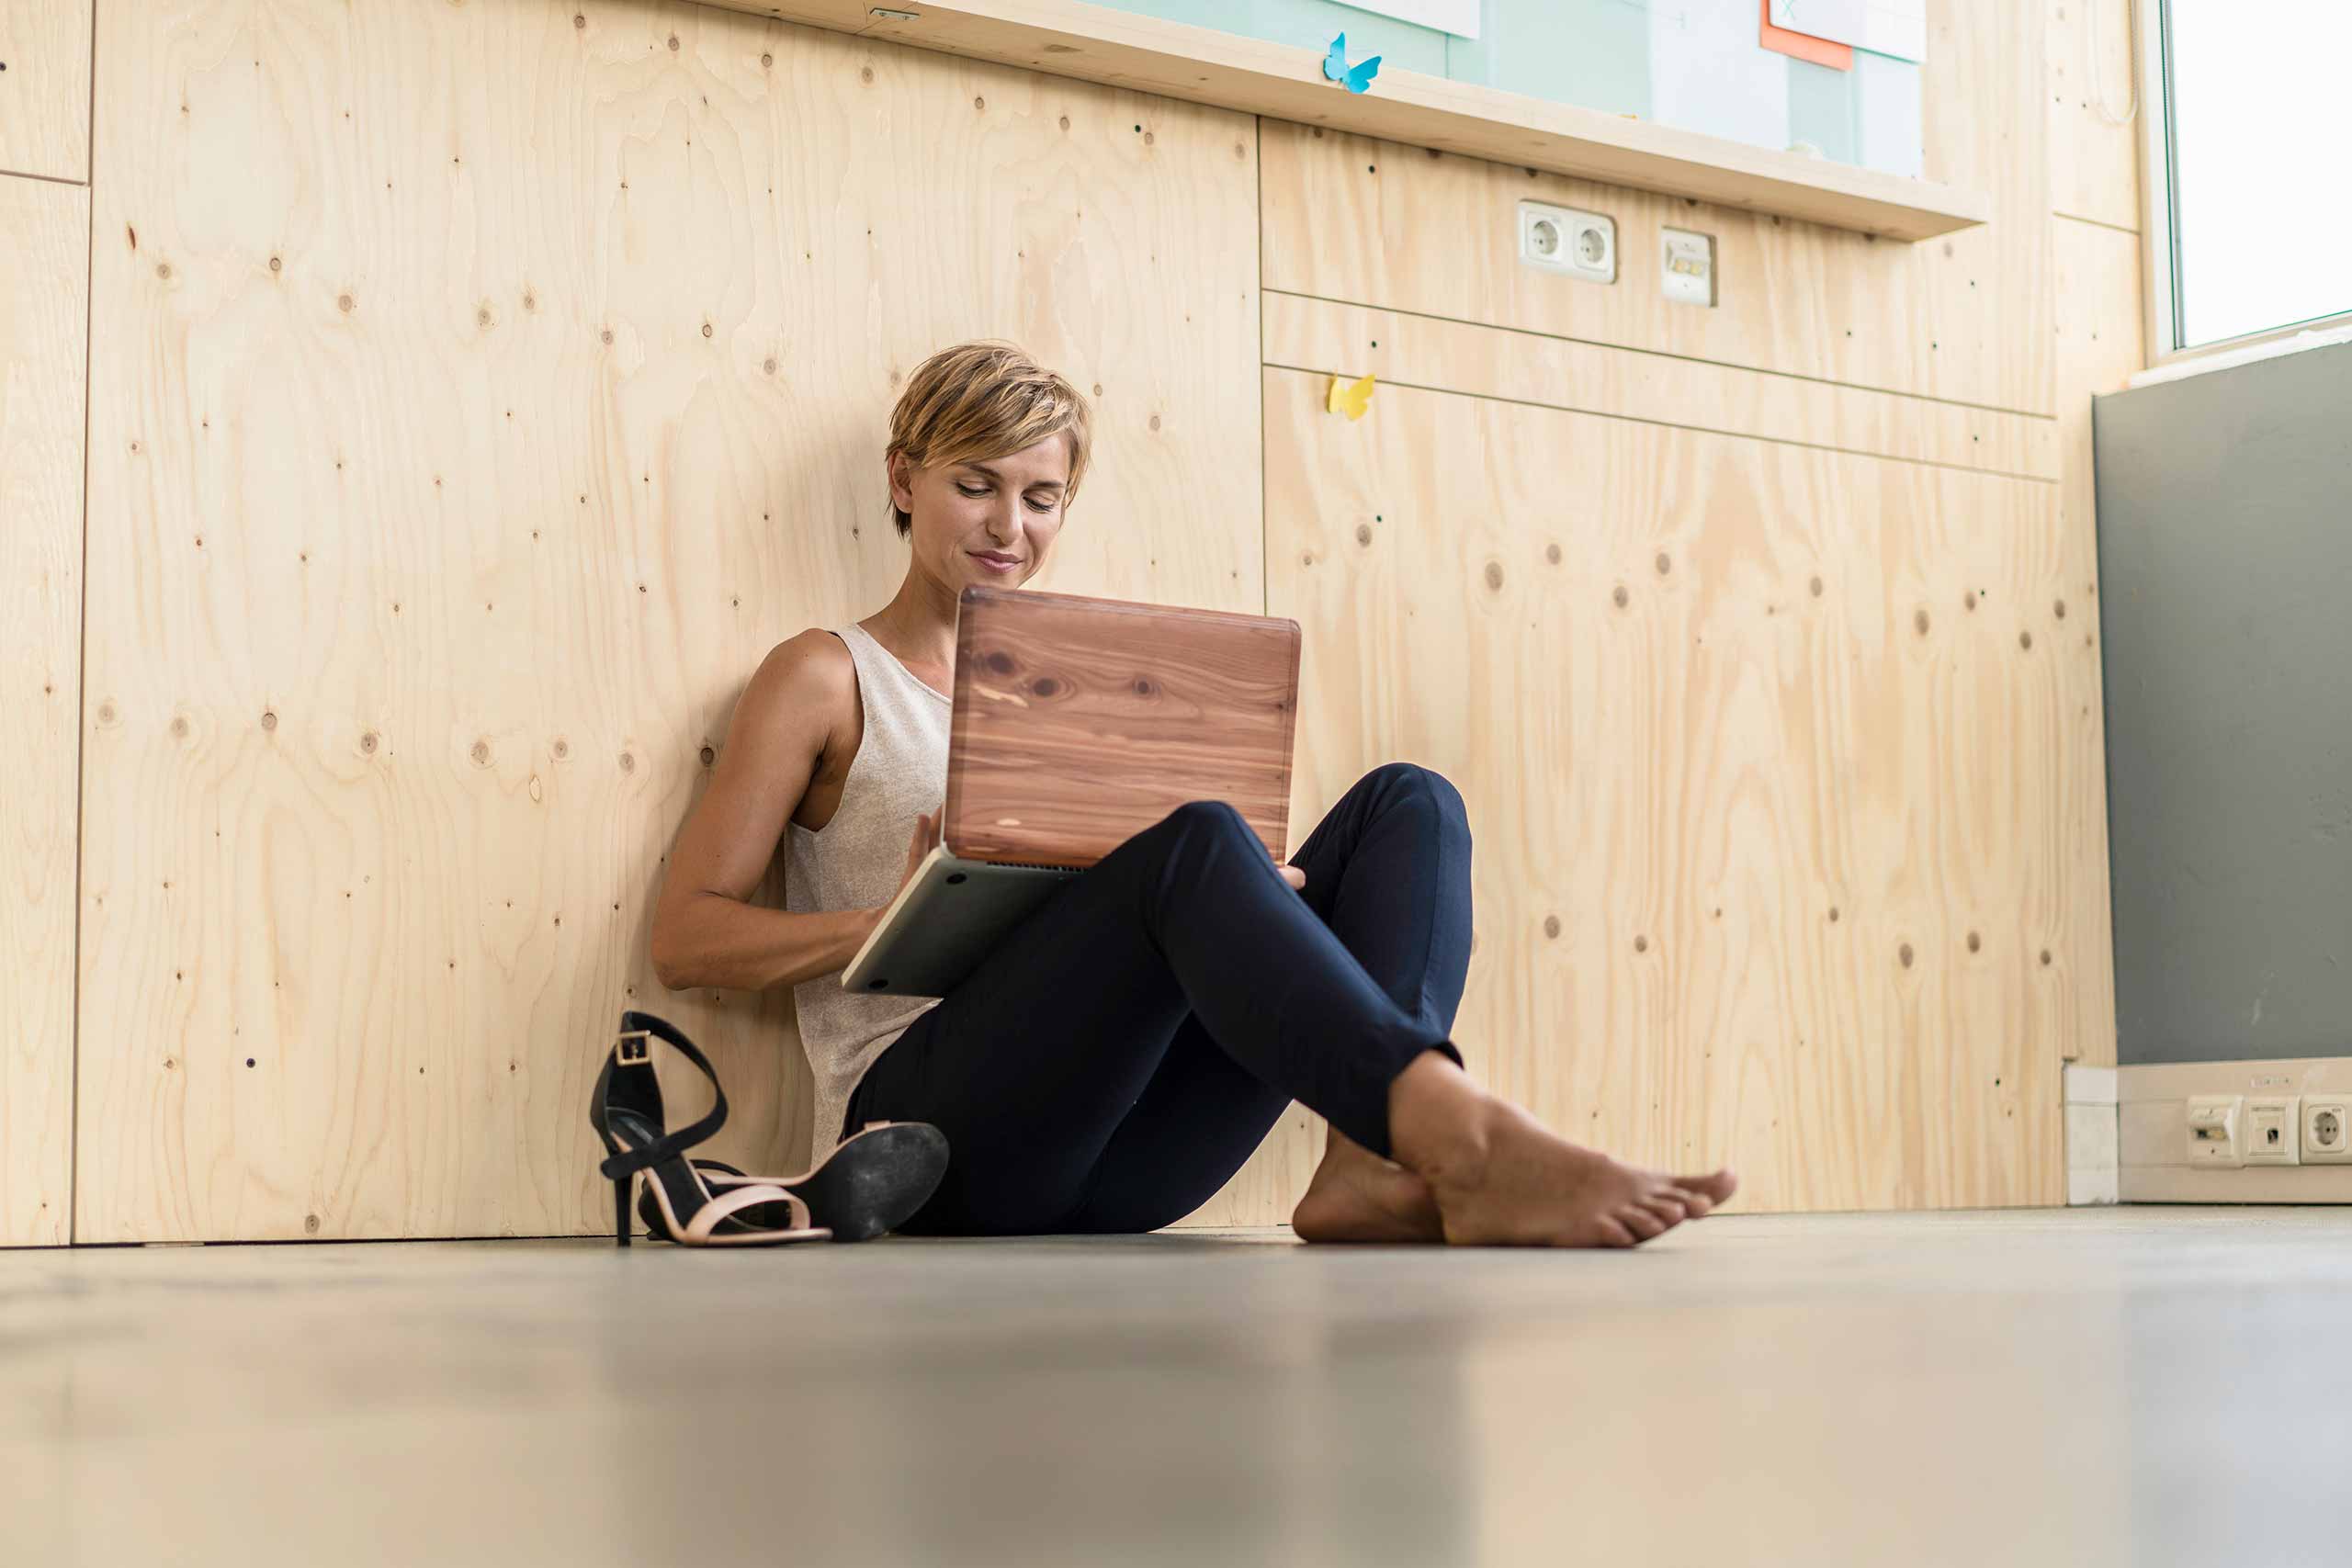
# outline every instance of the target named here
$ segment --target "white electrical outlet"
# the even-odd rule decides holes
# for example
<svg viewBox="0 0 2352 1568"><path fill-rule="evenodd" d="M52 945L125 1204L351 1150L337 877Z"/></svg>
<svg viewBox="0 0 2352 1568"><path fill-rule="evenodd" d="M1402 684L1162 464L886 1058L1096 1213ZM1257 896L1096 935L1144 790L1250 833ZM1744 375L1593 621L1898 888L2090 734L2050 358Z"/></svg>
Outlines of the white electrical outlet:
<svg viewBox="0 0 2352 1568"><path fill-rule="evenodd" d="M2246 1166L2290 1166L2300 1164L2301 1104L2299 1097L2247 1097L2242 1115L2244 1162Z"/></svg>
<svg viewBox="0 0 2352 1568"><path fill-rule="evenodd" d="M2352 1055L2336 1057L2138 1064L2116 1069L2117 1197L2123 1202L2352 1203ZM2071 1066L2066 1092L2069 1137L2083 1118Z"/></svg>
<svg viewBox="0 0 2352 1568"><path fill-rule="evenodd" d="M1668 227L1663 231L1663 292L1668 300L1712 308L1717 303L1714 241L1712 236Z"/></svg>
<svg viewBox="0 0 2352 1568"><path fill-rule="evenodd" d="M2245 1163L2238 1135L2243 1098L2238 1096L2207 1096L2191 1098L2186 1101L2187 1140L2187 1161L2190 1166L2236 1168Z"/></svg>
<svg viewBox="0 0 2352 1568"><path fill-rule="evenodd" d="M2306 1096L2301 1097L2301 1158L2304 1164L2352 1163L2352 1096Z"/></svg>
<svg viewBox="0 0 2352 1568"><path fill-rule="evenodd" d="M1613 284L1617 271L1614 220L1600 215L1523 200L1518 207L1519 254L1528 265L1593 281Z"/></svg>

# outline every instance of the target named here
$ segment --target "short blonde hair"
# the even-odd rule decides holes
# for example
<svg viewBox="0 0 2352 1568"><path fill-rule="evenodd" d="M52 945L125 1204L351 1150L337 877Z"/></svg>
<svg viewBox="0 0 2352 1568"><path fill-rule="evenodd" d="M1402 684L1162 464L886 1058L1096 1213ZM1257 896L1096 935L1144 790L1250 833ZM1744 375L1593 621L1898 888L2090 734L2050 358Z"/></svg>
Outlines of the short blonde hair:
<svg viewBox="0 0 2352 1568"><path fill-rule="evenodd" d="M1010 343L982 341L962 344L934 354L915 369L893 411L886 458L904 453L918 468L989 459L1016 453L1058 434L1068 437L1070 473L1064 493L1065 505L1074 497L1088 464L1091 438L1091 412L1076 387ZM912 519L892 502L892 510L901 536L910 534Z"/></svg>

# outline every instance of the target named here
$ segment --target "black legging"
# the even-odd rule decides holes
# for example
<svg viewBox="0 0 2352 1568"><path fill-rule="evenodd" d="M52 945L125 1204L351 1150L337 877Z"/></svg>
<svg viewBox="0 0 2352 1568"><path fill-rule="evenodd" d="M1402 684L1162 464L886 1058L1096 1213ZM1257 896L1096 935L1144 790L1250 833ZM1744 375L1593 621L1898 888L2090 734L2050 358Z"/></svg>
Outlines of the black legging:
<svg viewBox="0 0 2352 1568"><path fill-rule="evenodd" d="M1223 801L1188 803L1064 886L1001 941L976 973L912 1024L872 1066L848 1106L843 1133L869 1120L920 1120L938 1124L950 1141L951 1165L943 1187L902 1232L957 1235L1148 1231L1176 1221L1213 1196L1256 1149L1290 1100L1299 1100L1372 1152L1388 1153L1387 1091L1397 1073L1429 1048L1462 1060L1449 1036L1465 983L1472 925L1471 838L1460 794L1440 773L1397 762L1370 773L1337 804L1291 860L1307 875L1303 893L1291 888L1240 814Z"/></svg>

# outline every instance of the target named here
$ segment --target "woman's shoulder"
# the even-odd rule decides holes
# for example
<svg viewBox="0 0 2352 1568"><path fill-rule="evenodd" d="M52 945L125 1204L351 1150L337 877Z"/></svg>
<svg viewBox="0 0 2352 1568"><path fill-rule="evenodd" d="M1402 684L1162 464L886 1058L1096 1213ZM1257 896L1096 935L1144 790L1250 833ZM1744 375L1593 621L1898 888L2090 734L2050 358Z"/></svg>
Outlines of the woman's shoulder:
<svg viewBox="0 0 2352 1568"><path fill-rule="evenodd" d="M811 626L775 645L765 657L752 682L754 690L763 685L787 688L836 690L855 685L855 669L853 656L844 641L831 630Z"/></svg>
<svg viewBox="0 0 2352 1568"><path fill-rule="evenodd" d="M739 705L739 712L759 722L802 721L820 715L831 719L845 704L854 703L857 682L854 661L843 640L825 628L810 627L773 647L752 676Z"/></svg>

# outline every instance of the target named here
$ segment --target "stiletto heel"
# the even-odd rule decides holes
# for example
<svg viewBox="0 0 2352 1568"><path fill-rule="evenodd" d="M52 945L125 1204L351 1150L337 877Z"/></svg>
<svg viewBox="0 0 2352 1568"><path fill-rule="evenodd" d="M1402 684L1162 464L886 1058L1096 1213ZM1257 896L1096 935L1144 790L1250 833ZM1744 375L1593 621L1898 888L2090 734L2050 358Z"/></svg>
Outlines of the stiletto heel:
<svg viewBox="0 0 2352 1568"><path fill-rule="evenodd" d="M629 1246L629 1196L633 1179L642 1171L651 1208L648 1222L654 1235L686 1246L764 1245L830 1239L831 1229L811 1225L806 1202L780 1187L760 1182L734 1186L717 1196L684 1153L717 1132L729 1115L726 1099L711 1064L678 1030L654 1014L628 1011L622 1013L620 1032L600 1072L591 1097L590 1121L607 1152L599 1172L614 1183L616 1246ZM657 1038L678 1052L711 1080L715 1105L702 1119L673 1134L666 1129L662 1093L652 1065L650 1044Z"/></svg>

